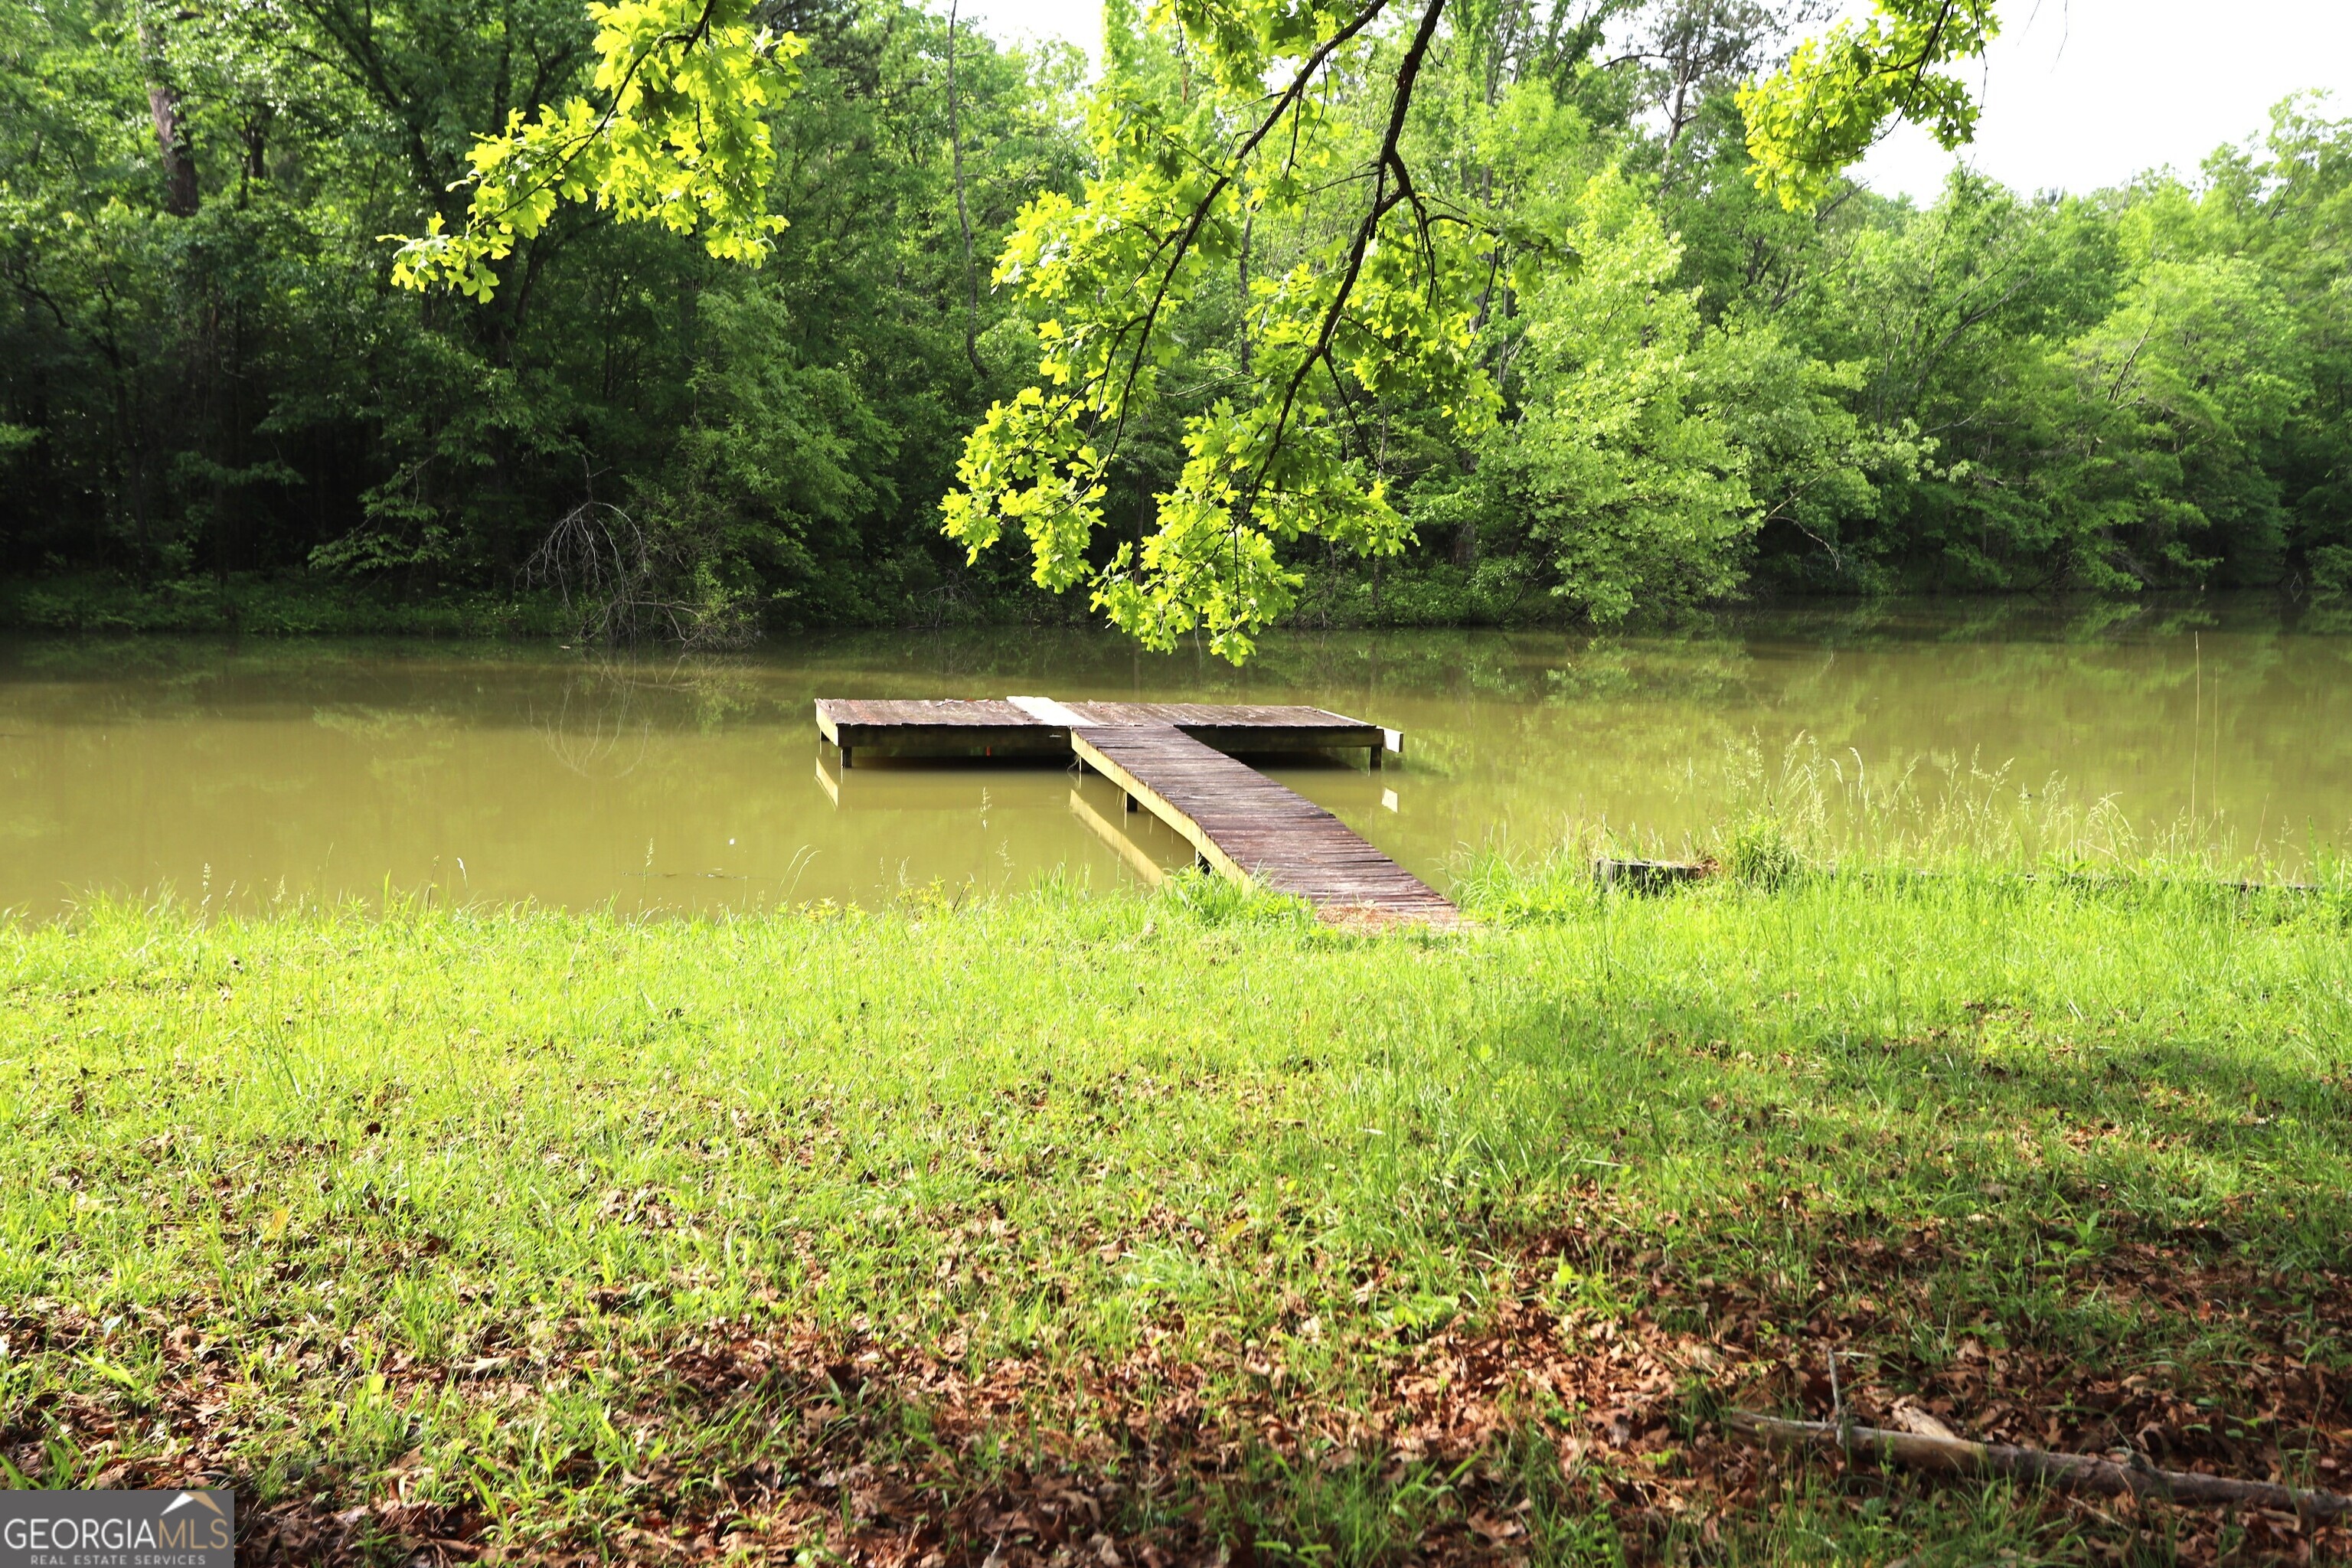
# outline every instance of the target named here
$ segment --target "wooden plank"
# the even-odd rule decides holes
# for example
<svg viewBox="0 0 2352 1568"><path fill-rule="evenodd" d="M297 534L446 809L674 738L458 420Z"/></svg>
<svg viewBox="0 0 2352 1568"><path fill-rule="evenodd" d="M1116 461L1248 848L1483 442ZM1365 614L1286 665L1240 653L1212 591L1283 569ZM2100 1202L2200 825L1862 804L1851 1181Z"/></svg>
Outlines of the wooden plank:
<svg viewBox="0 0 2352 1568"><path fill-rule="evenodd" d="M903 727L983 727L1032 728L1035 721L1011 702L993 700L890 700L817 699L814 706L820 729L831 739L838 725Z"/></svg>
<svg viewBox="0 0 2352 1568"><path fill-rule="evenodd" d="M1374 760L1397 733L1353 718L1307 706L1096 702L1063 704L1050 699L1028 697L1005 700L891 700L818 699L815 705L819 733L837 747L885 755L1056 755L1067 750L1066 731L1077 722L1104 726L1173 725L1206 743L1228 752L1270 752L1365 749Z"/></svg>
<svg viewBox="0 0 2352 1568"><path fill-rule="evenodd" d="M1168 724L1183 730L1193 726L1256 727L1377 730L1377 726L1319 708L1299 705L1158 703L1089 701L1067 704L1069 710L1099 725Z"/></svg>
<svg viewBox="0 0 2352 1568"><path fill-rule="evenodd" d="M1092 724L1106 726L1170 724L1196 739L1227 752L1265 752L1366 749L1376 757L1389 732L1379 726L1323 710L1307 706L1087 702L1066 705L1073 716Z"/></svg>
<svg viewBox="0 0 2352 1568"><path fill-rule="evenodd" d="M1362 839L1329 812L1172 726L1128 725L1074 730L1070 743L1082 760L1117 784L1192 844L1202 858L1226 877L1307 898L1326 919L1454 926L1461 920L1455 906Z"/></svg>
<svg viewBox="0 0 2352 1568"><path fill-rule="evenodd" d="M1000 700L925 700L818 699L814 707L820 734L844 751L902 756L1066 756L1066 731L1043 725L1013 704Z"/></svg>
<svg viewBox="0 0 2352 1568"><path fill-rule="evenodd" d="M1006 699L1009 703L1028 716L1033 721L1065 731L1086 721L1081 717L1054 699L1037 696L1016 696Z"/></svg>

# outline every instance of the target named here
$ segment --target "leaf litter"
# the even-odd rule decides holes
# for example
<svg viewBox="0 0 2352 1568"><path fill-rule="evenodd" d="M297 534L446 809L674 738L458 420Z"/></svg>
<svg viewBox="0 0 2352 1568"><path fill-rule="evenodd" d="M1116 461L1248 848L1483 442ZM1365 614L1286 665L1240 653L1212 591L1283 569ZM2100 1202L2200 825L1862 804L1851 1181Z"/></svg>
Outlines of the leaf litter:
<svg viewBox="0 0 2352 1568"><path fill-rule="evenodd" d="M1677 1241L1587 1220L1516 1243L1483 1303L1446 1321L1401 1331L1366 1307L1324 1304L1263 1343L1156 1322L1123 1352L973 1357L957 1344L800 1323L781 1309L677 1327L619 1354L602 1308L576 1321L535 1377L528 1358L393 1359L383 1385L394 1402L456 1397L507 1421L525 1418L555 1380L598 1374L621 1394L614 1416L649 1458L621 1470L576 1452L556 1468L587 1489L570 1521L507 1517L416 1448L372 1471L323 1468L241 1517L241 1563L845 1562L895 1568L1272 1564L1306 1550L1265 1532L1300 1486L1344 1471L1388 1495L1415 1486L1440 1494L1385 1554L1430 1563L1515 1565L1539 1559L1546 1519L1604 1521L1628 1563L1708 1562L1797 1487L1823 1486L1848 1503L1949 1485L1837 1460L1778 1457L1725 1435L1715 1417L1728 1406L1883 1425L1917 1409L1968 1437L2074 1452L2133 1454L2168 1468L2340 1489L2352 1475L2352 1279L2325 1271L2291 1278L2213 1254L2210 1237L2140 1234L2070 1262L2040 1303L2138 1324L2095 1363L2058 1328L2012 1312L1955 1324L1948 1351L1922 1346L1921 1322L1982 1260L1950 1226L1826 1222L1809 1239L1820 1270L1809 1285L1775 1271L1737 1275L1677 1260ZM163 1336L151 1393L54 1394L9 1414L0 1446L28 1478L42 1473L41 1430L63 1428L84 1454L101 1457L136 1422L169 1431L161 1449L100 1469L97 1484L160 1486L233 1478L269 1398L228 1351L178 1328ZM2352 1530L2281 1516L2049 1496L2027 1500L2089 1561L2124 1562L2154 1531L2181 1563L2326 1563L2352 1555ZM110 1333L58 1302L8 1322L10 1354L98 1354ZM1561 1279L1606 1280L1619 1300L1564 1300ZM1295 1363L1328 1366L1336 1348L1353 1364L1336 1378ZM2184 1325L2215 1354L2180 1354Z"/></svg>

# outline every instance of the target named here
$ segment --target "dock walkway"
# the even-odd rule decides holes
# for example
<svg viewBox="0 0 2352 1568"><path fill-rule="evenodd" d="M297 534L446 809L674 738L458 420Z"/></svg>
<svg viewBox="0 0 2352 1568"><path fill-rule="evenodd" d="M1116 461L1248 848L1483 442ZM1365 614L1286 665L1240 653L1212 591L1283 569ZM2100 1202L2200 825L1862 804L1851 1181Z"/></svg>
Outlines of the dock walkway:
<svg viewBox="0 0 2352 1568"><path fill-rule="evenodd" d="M1371 846L1330 813L1238 760L1234 754L1365 749L1371 765L1402 746L1400 733L1315 708L1185 704L1074 703L1024 697L998 701L817 700L819 731L839 749L845 769L857 752L893 756L1003 757L1074 755L1189 841L1202 861L1233 879L1305 898L1334 923L1453 927L1461 921L1456 906Z"/></svg>

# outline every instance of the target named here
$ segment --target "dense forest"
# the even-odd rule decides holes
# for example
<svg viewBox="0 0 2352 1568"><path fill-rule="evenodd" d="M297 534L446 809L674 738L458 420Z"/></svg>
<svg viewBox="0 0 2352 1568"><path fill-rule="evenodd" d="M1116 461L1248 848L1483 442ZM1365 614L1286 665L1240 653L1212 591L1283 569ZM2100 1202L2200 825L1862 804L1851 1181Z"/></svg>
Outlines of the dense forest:
<svg viewBox="0 0 2352 1568"><path fill-rule="evenodd" d="M573 595L606 630L726 640L773 627L1078 616L1084 575L940 531L971 431L1037 382L1062 321L1035 285L1037 214L1097 213L1140 106L1192 124L1256 89L1112 0L1101 77L1065 46L1012 49L944 11L888 0L765 0L751 19L801 41L794 89L761 110L775 156L765 201L784 222L751 266L674 228L566 202L499 258L495 290L413 289L394 279L394 238L465 223L470 152L524 111L591 89L596 29L582 0L0 0L0 567L53 622L102 598L275 580L414 605L463 594ZM1738 89L1779 66L1823 8L1797 0L1461 0L1366 30L1353 65L1318 79L1311 105L1327 164L1416 170L1415 210L1486 214L1455 350L1479 416L1461 418L1464 380L1383 374L1377 345L1327 360L1332 452L1403 531L1360 555L1344 529L1272 530L1281 617L1309 621L1619 620L1749 594L2271 585L2325 595L2352 590L2352 125L2305 97L2202 166L2091 194L2020 193L1961 174L1925 209L1832 178L1792 205L1757 184ZM1312 273L1332 219L1310 196L1250 206L1171 314L1098 489L1106 527L1071 548L1096 566L1151 528L1200 440L1187 421L1246 383L1285 279Z"/></svg>

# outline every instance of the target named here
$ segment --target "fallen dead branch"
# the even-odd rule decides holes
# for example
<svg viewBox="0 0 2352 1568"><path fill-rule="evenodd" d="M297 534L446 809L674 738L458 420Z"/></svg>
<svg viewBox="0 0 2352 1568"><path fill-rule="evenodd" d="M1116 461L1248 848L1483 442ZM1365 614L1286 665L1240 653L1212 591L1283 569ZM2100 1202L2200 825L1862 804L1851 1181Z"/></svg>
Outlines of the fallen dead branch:
<svg viewBox="0 0 2352 1568"><path fill-rule="evenodd" d="M1998 1476L2037 1481L2060 1489L2157 1497L2178 1502L2223 1503L2294 1512L2305 1518L2330 1519L2352 1516L2352 1496L2113 1461L2102 1458L1915 1432L1900 1432L1854 1425L1780 1419L1734 1410L1723 1418L1727 1428L1775 1446L1820 1448L1893 1461L1924 1470L1967 1476Z"/></svg>
<svg viewBox="0 0 2352 1568"><path fill-rule="evenodd" d="M693 577L685 542L673 532L645 527L617 506L588 500L560 519L523 566L520 580L533 587L554 587L575 623L575 636L584 643L629 643L655 637L690 648L736 647L754 639L758 630L755 612L741 595L681 593Z"/></svg>

